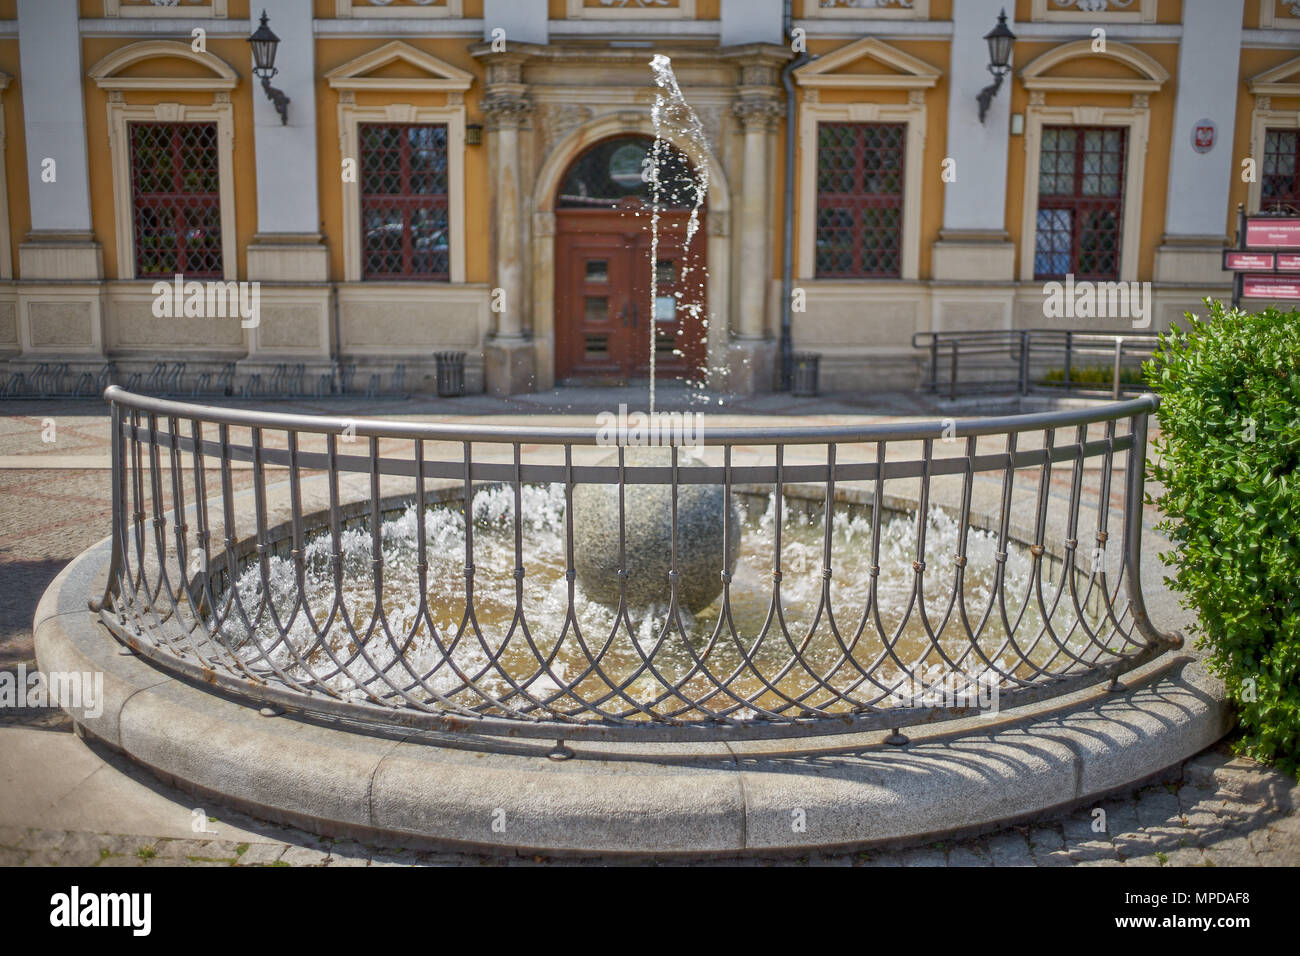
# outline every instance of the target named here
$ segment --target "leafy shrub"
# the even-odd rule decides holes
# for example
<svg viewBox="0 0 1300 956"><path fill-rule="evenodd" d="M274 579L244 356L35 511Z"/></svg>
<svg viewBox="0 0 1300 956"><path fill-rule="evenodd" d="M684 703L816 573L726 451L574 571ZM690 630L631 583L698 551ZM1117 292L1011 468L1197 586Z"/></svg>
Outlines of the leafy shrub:
<svg viewBox="0 0 1300 956"><path fill-rule="evenodd" d="M1300 775L1300 473L1300 311L1249 314L1209 301L1210 316L1164 334L1147 372L1152 387L1162 395L1155 462L1149 474L1164 486L1157 502L1165 515L1158 527L1177 547L1161 558L1175 573L1169 581L1199 618L1194 630L1198 646L1209 649L1208 666L1223 679L1240 715L1242 752Z"/></svg>

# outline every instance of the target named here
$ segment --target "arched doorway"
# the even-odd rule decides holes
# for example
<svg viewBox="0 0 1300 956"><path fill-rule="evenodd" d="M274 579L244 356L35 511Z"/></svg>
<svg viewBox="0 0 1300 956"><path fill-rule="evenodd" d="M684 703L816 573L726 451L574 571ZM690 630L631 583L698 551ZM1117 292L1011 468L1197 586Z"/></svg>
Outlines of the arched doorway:
<svg viewBox="0 0 1300 956"><path fill-rule="evenodd" d="M705 252L707 241L703 222L687 248L686 238L694 181L689 161L679 150L665 143L665 166L660 170L661 206L655 273L655 301L651 304L651 192L641 173L654 141L642 134L625 134L595 143L573 161L561 179L556 201L555 293L556 373L557 381L615 384L648 377L652 323L654 331L656 378L698 379L706 366Z"/></svg>

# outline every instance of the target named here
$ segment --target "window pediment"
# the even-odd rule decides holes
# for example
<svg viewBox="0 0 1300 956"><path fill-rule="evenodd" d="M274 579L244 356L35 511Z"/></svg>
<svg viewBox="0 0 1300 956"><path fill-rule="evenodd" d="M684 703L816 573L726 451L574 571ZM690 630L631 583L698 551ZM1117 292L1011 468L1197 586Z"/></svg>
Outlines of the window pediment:
<svg viewBox="0 0 1300 956"><path fill-rule="evenodd" d="M130 44L111 53L99 61L87 72L99 88L106 90L195 90L230 91L238 85L239 75L229 64L212 53L195 51L189 43L169 40L153 40ZM140 75L143 71L138 65L151 61L179 60L200 66L200 75Z"/></svg>
<svg viewBox="0 0 1300 956"><path fill-rule="evenodd" d="M1246 83L1252 95L1265 96L1300 97L1300 56L1250 78Z"/></svg>
<svg viewBox="0 0 1300 956"><path fill-rule="evenodd" d="M1139 93L1157 92L1170 77L1169 72L1151 56L1131 45L1110 41L1104 54L1096 52L1092 49L1093 40L1087 39L1065 44L1040 55L1023 68L1020 74L1024 85L1028 90ZM1089 58L1105 65L1107 73L1124 72L1115 70L1116 65L1126 69L1126 75L1095 75L1102 71L1086 69Z"/></svg>
<svg viewBox="0 0 1300 956"><path fill-rule="evenodd" d="M465 91L471 87L474 78L472 74L402 41L392 41L326 73L325 77L332 89L343 90Z"/></svg>
<svg viewBox="0 0 1300 956"><path fill-rule="evenodd" d="M801 87L855 89L923 89L935 87L943 73L938 68L877 38L867 37L814 60L794 71L795 80Z"/></svg>

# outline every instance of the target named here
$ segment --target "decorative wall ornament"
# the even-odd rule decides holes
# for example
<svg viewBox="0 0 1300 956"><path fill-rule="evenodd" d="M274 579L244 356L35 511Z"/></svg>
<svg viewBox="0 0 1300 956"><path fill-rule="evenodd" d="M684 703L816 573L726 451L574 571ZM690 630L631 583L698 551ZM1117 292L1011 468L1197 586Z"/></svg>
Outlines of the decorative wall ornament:
<svg viewBox="0 0 1300 956"><path fill-rule="evenodd" d="M508 127L520 127L525 126L533 109L531 101L527 97L506 93L491 93L483 100L480 107L485 119L485 126L490 131Z"/></svg>

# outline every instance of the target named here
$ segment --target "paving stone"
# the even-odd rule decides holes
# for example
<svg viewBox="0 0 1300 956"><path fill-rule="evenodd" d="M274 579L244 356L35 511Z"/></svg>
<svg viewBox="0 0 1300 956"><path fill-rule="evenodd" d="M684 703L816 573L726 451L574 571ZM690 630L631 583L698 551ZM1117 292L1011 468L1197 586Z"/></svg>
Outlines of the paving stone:
<svg viewBox="0 0 1300 956"><path fill-rule="evenodd" d="M1079 861L1076 865L1080 867L1107 866L1124 866L1118 858L1113 857L1109 858L1099 858Z"/></svg>
<svg viewBox="0 0 1300 956"><path fill-rule="evenodd" d="M239 856L238 861L240 866L268 865L278 861L287 847L281 844L252 843L244 853Z"/></svg>
<svg viewBox="0 0 1300 956"><path fill-rule="evenodd" d="M1198 847L1189 846L1181 848L1177 848L1167 853L1166 866L1174 867L1205 866L1205 859L1203 851Z"/></svg>
<svg viewBox="0 0 1300 956"><path fill-rule="evenodd" d="M1065 845L1063 831L1055 826L1035 826L1030 829L1028 837L1031 848L1036 854L1040 851L1046 853L1063 849Z"/></svg>
<svg viewBox="0 0 1300 956"><path fill-rule="evenodd" d="M0 828L0 847L19 847L27 834L27 828L5 826Z"/></svg>
<svg viewBox="0 0 1300 956"><path fill-rule="evenodd" d="M0 866L19 866L24 864L30 855L28 851L9 847L0 847Z"/></svg>
<svg viewBox="0 0 1300 956"><path fill-rule="evenodd" d="M1067 850L1072 859L1081 864L1086 862L1102 860L1113 860L1118 862L1118 855L1115 847L1110 841L1097 839L1071 844Z"/></svg>
<svg viewBox="0 0 1300 956"><path fill-rule="evenodd" d="M69 834L65 831L33 829L27 832L21 843L22 848L34 851L46 851L58 849L67 838Z"/></svg>
<svg viewBox="0 0 1300 956"><path fill-rule="evenodd" d="M1136 830L1140 828L1137 812L1137 801L1132 795L1121 798L1114 798L1103 801L1100 805L1106 814L1105 821L1105 831L1097 836L1112 837L1117 834Z"/></svg>
<svg viewBox="0 0 1300 956"><path fill-rule="evenodd" d="M1005 831L988 838L985 843L995 866L1032 866L1034 862L1025 836L1016 831Z"/></svg>
<svg viewBox="0 0 1300 956"><path fill-rule="evenodd" d="M979 853L969 847L954 847L948 853L948 866L953 867L987 867L992 865L990 858L986 855Z"/></svg>
<svg viewBox="0 0 1300 956"><path fill-rule="evenodd" d="M135 857L123 856L111 856L101 860L97 865L100 868L136 868L144 866L146 861L140 859Z"/></svg>
<svg viewBox="0 0 1300 956"><path fill-rule="evenodd" d="M901 852L901 864L906 867L943 867L947 865L947 854L943 849L928 848L915 848Z"/></svg>
<svg viewBox="0 0 1300 956"><path fill-rule="evenodd" d="M1139 794L1136 806L1138 824L1143 827L1165 826L1172 821L1176 824L1182 812L1176 795L1163 788L1150 789Z"/></svg>
<svg viewBox="0 0 1300 956"><path fill-rule="evenodd" d="M1062 849L1045 852L1034 851L1033 858L1036 864L1043 867L1066 867L1073 866L1074 862L1068 851Z"/></svg>
<svg viewBox="0 0 1300 956"><path fill-rule="evenodd" d="M290 846L285 849L279 860L292 866L319 866L324 864L327 858L326 852L312 847L302 846Z"/></svg>

